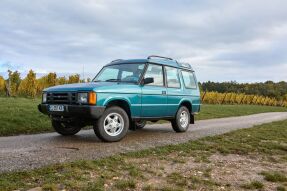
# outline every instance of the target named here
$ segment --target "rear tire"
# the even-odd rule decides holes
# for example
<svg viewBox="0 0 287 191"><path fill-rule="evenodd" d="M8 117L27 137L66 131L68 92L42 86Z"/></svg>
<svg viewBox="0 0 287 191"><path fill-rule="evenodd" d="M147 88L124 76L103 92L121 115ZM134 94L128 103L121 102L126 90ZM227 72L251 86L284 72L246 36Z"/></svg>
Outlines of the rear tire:
<svg viewBox="0 0 287 191"><path fill-rule="evenodd" d="M66 122L66 123L54 120L52 120L52 125L56 132L64 136L74 135L78 133L80 131L82 127L75 124Z"/></svg>
<svg viewBox="0 0 287 191"><path fill-rule="evenodd" d="M97 122L94 126L94 131L98 138L99 138L103 141L108 142L114 142L119 141L125 137L129 128L129 118L126 112L121 108L117 106L113 106L108 108L107 108L103 114L98 120Z"/></svg>
<svg viewBox="0 0 287 191"><path fill-rule="evenodd" d="M175 119L171 121L173 129L176 132L183 132L187 131L190 123L190 113L187 107L183 106L181 106L177 112L176 117Z"/></svg>

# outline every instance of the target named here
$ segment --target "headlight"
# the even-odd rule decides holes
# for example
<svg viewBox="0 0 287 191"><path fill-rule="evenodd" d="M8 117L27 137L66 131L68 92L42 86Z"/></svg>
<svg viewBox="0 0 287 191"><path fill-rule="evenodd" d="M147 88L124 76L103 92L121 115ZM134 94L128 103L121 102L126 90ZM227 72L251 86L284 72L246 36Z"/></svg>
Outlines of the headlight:
<svg viewBox="0 0 287 191"><path fill-rule="evenodd" d="M78 93L78 103L83 104L87 104L88 102L88 93Z"/></svg>
<svg viewBox="0 0 287 191"><path fill-rule="evenodd" d="M47 101L47 93L43 93L42 96L42 103L46 103Z"/></svg>

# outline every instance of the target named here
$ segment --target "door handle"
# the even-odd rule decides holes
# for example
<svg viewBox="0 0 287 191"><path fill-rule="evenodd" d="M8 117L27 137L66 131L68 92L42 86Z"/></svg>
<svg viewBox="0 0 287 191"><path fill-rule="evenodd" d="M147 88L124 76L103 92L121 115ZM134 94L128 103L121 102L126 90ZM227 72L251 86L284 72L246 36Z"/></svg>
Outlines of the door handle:
<svg viewBox="0 0 287 191"><path fill-rule="evenodd" d="M166 95L166 91L162 91L162 94L165 95Z"/></svg>

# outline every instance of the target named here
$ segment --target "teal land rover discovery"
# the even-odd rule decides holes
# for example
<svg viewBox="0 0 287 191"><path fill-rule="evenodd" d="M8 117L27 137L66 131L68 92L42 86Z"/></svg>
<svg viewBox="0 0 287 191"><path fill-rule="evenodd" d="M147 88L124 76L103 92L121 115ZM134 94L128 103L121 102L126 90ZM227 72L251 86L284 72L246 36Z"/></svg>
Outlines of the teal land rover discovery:
<svg viewBox="0 0 287 191"><path fill-rule="evenodd" d="M38 107L39 111L50 116L55 131L62 135L73 135L79 132L85 126L92 125L95 133L101 140L109 142L119 141L126 135L129 129L134 130L143 128L148 120L154 122L162 119L170 121L175 132L186 132L190 124L194 124L194 115L200 111L200 93L195 74L191 66L187 64L180 63L170 58L155 56L150 56L146 59L116 60L103 67L91 83L82 83L62 85L48 88L43 91L42 102Z"/></svg>

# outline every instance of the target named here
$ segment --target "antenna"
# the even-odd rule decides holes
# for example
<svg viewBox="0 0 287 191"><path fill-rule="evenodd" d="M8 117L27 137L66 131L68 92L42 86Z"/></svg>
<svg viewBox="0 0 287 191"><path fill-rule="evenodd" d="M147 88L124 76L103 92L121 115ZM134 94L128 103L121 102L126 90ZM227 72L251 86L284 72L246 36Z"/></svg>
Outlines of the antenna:
<svg viewBox="0 0 287 191"><path fill-rule="evenodd" d="M85 68L83 63L83 75L82 73L83 77L84 83L85 81Z"/></svg>

